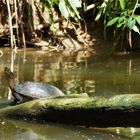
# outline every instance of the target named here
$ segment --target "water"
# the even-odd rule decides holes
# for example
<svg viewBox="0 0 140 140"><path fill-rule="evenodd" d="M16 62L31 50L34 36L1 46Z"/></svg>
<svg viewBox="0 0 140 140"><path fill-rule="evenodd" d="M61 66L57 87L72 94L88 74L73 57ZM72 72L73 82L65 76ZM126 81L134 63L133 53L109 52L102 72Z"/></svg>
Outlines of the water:
<svg viewBox="0 0 140 140"><path fill-rule="evenodd" d="M104 96L109 97L117 94L127 94L140 93L140 87L138 83L140 83L140 68L138 54L134 56L114 57L105 58L97 59L93 58L92 60L83 62L76 62L76 58L66 58L61 55L57 54L47 53L40 51L35 52L34 50L31 50L26 53L26 58L24 58L23 52L19 51L16 55L14 62L14 72L16 79L16 83L21 83L25 81L37 81L41 82L50 83L56 86L62 90L65 94L78 93L87 93L91 96ZM10 53L6 50L3 55L0 59L0 79L2 98L6 96L7 89L5 76L3 72L5 66L10 66Z"/></svg>
<svg viewBox="0 0 140 140"><path fill-rule="evenodd" d="M40 124L23 122L14 120L15 121L10 120L4 121L6 120L1 120L0 127L0 132L1 136L0 139L3 140L118 140L128 140L128 138L118 136L114 134L102 132L98 131L100 130L86 128L70 126L61 125L51 124Z"/></svg>
<svg viewBox="0 0 140 140"><path fill-rule="evenodd" d="M53 84L63 91L65 94L82 93L86 93L90 96L100 96L109 97L120 94L129 94L140 93L140 85L139 87L140 79L140 75L139 54L110 57L95 57L88 61L85 59L81 61L75 57L65 57L59 54L49 53L42 51L36 51L30 49L24 54L22 50L19 50L14 58L14 72L16 79L15 78L16 83L21 83L25 81L35 81ZM139 129L132 128L133 132L130 128L126 128L105 129L103 132L102 129L91 129L57 125L40 124L23 122L16 121L12 121L4 120L1 124L0 132L3 139L4 140L10 139L11 136L14 139L34 139L41 140L48 139L59 140L68 139L75 140L73 139L90 140L116 140L134 138L139 137L140 133ZM3 49L4 55L0 59L0 98L5 99L10 98L8 90L7 82L3 71L5 66L11 67L11 55L9 49ZM122 136L126 136L130 138L120 137Z"/></svg>

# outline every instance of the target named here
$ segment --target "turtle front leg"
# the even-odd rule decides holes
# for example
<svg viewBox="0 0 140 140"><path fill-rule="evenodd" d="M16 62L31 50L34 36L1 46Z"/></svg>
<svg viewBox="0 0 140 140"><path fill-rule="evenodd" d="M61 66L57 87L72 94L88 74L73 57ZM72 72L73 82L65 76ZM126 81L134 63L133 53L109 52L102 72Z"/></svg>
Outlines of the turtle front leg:
<svg viewBox="0 0 140 140"><path fill-rule="evenodd" d="M22 100L15 99L14 102L17 106L18 105L22 103Z"/></svg>
<svg viewBox="0 0 140 140"><path fill-rule="evenodd" d="M14 93L15 101L14 99L15 104L21 104L23 101L23 99L18 93L14 92L13 95Z"/></svg>

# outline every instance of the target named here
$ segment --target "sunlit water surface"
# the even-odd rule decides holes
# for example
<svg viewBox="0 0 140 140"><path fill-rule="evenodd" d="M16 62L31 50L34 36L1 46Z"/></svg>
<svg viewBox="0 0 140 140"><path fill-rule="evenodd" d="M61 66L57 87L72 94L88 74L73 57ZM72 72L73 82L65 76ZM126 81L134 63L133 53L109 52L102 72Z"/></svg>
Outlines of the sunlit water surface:
<svg viewBox="0 0 140 140"><path fill-rule="evenodd" d="M63 91L65 94L82 93L86 93L90 96L100 96L109 97L120 94L129 94L140 93L140 85L139 87L140 79L140 63L139 54L129 54L123 56L105 57L95 57L89 60L83 59L82 58L80 62L78 57L65 57L60 54L54 54L41 51L30 50L26 51L26 53L21 50L19 50L14 57L14 65L13 65L16 83L21 83L25 81L35 81L53 84ZM0 140L16 139L22 140L20 139L37 140L44 140L48 139L53 140L89 140L125 140L130 138L136 139L140 138L140 133L139 128L122 128L102 129L98 129L80 128L72 126L66 126L51 124L45 124L31 123L16 121L1 120L1 124L0 131L1 136ZM5 66L11 67L12 60L10 51L7 49L3 49L4 55L0 59L0 98L5 99L10 98L6 79L3 71Z"/></svg>

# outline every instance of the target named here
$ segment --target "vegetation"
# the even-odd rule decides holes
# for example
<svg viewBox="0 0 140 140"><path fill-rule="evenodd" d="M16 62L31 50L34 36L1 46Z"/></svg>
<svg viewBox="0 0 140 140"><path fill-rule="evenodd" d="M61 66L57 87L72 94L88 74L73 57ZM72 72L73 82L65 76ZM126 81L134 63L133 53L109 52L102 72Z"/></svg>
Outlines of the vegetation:
<svg viewBox="0 0 140 140"><path fill-rule="evenodd" d="M121 29L122 33L125 30L127 30L128 34L128 40L130 48L132 48L132 37L131 32L133 31L139 34L140 34L139 28L140 24L140 16L138 14L139 9L140 5L139 1L137 0L134 1L124 0L115 1L111 0L104 0L104 1L100 7L99 8L99 12L96 18L96 20L100 20L99 19L103 14L104 18L105 28L111 26L115 27L114 28L114 31L118 31L116 30Z"/></svg>

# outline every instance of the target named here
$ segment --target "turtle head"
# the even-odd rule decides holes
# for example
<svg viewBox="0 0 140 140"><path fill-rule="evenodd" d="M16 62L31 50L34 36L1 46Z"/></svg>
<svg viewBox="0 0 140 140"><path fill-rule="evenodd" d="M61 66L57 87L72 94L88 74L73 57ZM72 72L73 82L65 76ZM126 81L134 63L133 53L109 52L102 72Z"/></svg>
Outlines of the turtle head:
<svg viewBox="0 0 140 140"><path fill-rule="evenodd" d="M8 83L10 89L13 90L14 88L14 84L15 86L14 81L14 75L12 71L11 73L11 70L7 67L5 67L5 73Z"/></svg>

